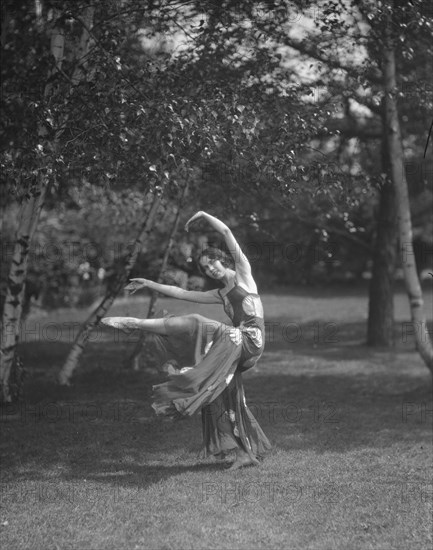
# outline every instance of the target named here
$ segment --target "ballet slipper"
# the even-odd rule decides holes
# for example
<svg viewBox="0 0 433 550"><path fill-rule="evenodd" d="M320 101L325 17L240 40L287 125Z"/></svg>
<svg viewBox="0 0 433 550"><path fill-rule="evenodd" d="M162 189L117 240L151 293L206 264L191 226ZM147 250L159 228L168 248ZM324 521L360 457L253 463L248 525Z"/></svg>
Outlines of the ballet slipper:
<svg viewBox="0 0 433 550"><path fill-rule="evenodd" d="M109 326L116 329L125 330L130 330L135 328L131 326L131 321L128 320L122 317L108 317L107 318L103 318L100 322L105 325Z"/></svg>

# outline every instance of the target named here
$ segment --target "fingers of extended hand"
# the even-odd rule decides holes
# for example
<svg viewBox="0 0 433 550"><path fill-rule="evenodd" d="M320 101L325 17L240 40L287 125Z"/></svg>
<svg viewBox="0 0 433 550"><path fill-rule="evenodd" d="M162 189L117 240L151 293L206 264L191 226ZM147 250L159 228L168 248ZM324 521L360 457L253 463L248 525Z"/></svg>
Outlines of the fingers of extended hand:
<svg viewBox="0 0 433 550"><path fill-rule="evenodd" d="M128 291L129 294L133 294L136 290L139 290L136 287L131 284L129 284L124 288L124 290Z"/></svg>
<svg viewBox="0 0 433 550"><path fill-rule="evenodd" d="M125 288L125 290L131 291L129 292L132 293L146 285L146 280L144 279L131 279L129 283Z"/></svg>

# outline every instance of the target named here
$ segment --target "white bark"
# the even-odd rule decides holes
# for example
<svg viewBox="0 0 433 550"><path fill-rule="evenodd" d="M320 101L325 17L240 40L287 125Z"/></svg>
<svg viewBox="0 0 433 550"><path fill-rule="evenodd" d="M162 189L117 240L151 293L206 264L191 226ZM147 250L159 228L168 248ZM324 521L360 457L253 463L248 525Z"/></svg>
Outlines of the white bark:
<svg viewBox="0 0 433 550"><path fill-rule="evenodd" d="M102 301L92 313L86 321L75 339L67 358L59 374L58 378L60 385L69 385L73 373L77 367L78 363L91 332L99 322L101 318L105 317L107 312L111 306L119 292L125 284L130 273L136 261L139 251L141 250L144 239L151 230L153 226L155 217L161 201L161 197L155 196L149 213L145 222L141 227L137 236L126 264L124 272L118 282L113 289L109 291Z"/></svg>
<svg viewBox="0 0 433 550"><path fill-rule="evenodd" d="M188 183L186 183L184 187L175 219L170 234L169 238L163 258L159 274L157 280L157 282L161 283L163 279L163 275L166 269L170 252L174 243L175 236L177 232L178 227L183 204L188 190ZM127 364L132 364L133 370L139 370L139 358L147 335L144 332L139 339L132 353L128 359ZM147 318L153 317L158 295L157 291L152 293L147 313Z"/></svg>
<svg viewBox="0 0 433 550"><path fill-rule="evenodd" d="M22 201L14 251L9 272L2 322L0 360L0 380L2 391L2 400L9 403L12 399L9 386L9 380L15 356L18 341L28 264L28 258L31 241L35 231L47 189L48 181L41 170L41 175L37 177L34 187L30 189L28 194ZM54 71L61 68L64 54L64 35L62 30L56 26L52 29L51 38L51 52L55 59L55 67ZM50 86L46 85L44 92L46 98L50 92ZM44 130L41 125L38 129L38 135L44 135Z"/></svg>
<svg viewBox="0 0 433 550"><path fill-rule="evenodd" d="M41 170L35 185L30 191L27 197L23 199L16 239L9 275L2 321L0 360L0 373L1 397L3 401L10 402L12 397L9 386L9 380L14 362L19 335L28 265L28 258L31 242L39 219L48 185L48 181ZM57 25L56 18L51 34L50 49L55 61L55 67L53 73L61 69L64 57L65 39L63 29ZM81 38L77 57L79 61L77 67L80 66L81 60L86 55L88 46L88 32L84 28ZM93 8L86 8L84 14L88 26L92 26L93 14ZM40 3L37 1L35 6L38 26L42 25ZM48 99L52 91L52 82L45 86L44 97ZM47 133L42 124L38 128L38 136L42 137ZM56 133L53 144L55 149L62 131ZM80 70L75 76L74 84L77 84L82 73ZM54 18L59 15L55 11Z"/></svg>
<svg viewBox="0 0 433 550"><path fill-rule="evenodd" d="M30 244L39 218L47 187L46 181L41 181L36 190L32 191L31 196L22 203L14 251L10 267L2 320L0 363L0 381L2 389L2 400L9 403L12 399L9 388L9 380L18 342L24 296Z"/></svg>
<svg viewBox="0 0 433 550"><path fill-rule="evenodd" d="M398 114L395 54L389 25L383 54L384 68L385 114L387 137L391 167L391 175L396 195L398 214L398 224L400 244L402 252L402 264L406 288L408 294L411 314L412 328L418 350L427 367L433 372L433 348L427 328L422 291L416 267L413 245L413 237L408 190L404 162L404 155Z"/></svg>

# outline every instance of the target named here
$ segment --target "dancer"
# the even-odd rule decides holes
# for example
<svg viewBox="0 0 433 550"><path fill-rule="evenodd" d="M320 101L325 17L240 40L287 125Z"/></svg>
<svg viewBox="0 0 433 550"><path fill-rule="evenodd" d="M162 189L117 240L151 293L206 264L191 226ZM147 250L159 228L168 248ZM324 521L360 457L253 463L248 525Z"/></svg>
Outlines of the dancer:
<svg viewBox="0 0 433 550"><path fill-rule="evenodd" d="M217 248L209 248L203 251L198 261L202 271L211 278L219 281L224 285L222 289L206 291L190 291L140 278L132 279L126 289L132 292L146 287L170 297L198 303L221 304L232 322L232 326L195 314L149 319L140 319L125 317L108 317L101 320L104 324L121 329L138 329L148 331L156 335L160 349L171 365L167 382L154 386L154 401L152 405L157 414L183 419L201 409L204 445L203 456L213 455L222 460L228 452L236 450L236 458L229 469L233 470L246 466L258 464L258 460L271 445L246 404L242 380L242 373L255 365L264 351L264 328L263 309L252 274L250 264L228 226L215 217L200 210L184 225L187 232L191 223L202 218L222 235L233 259L234 269L230 267L230 257Z"/></svg>

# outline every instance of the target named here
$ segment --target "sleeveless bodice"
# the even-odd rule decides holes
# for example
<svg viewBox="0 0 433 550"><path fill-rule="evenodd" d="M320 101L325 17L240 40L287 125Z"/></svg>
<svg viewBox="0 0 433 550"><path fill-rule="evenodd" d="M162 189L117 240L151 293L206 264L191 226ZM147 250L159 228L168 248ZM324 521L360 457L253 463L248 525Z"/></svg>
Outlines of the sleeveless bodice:
<svg viewBox="0 0 433 550"><path fill-rule="evenodd" d="M258 324L260 327L264 322L263 307L259 296L249 292L239 285L236 284L224 297L220 292L220 295L223 301L225 311L232 321L234 326L237 327L241 325L249 326L252 324Z"/></svg>
<svg viewBox="0 0 433 550"><path fill-rule="evenodd" d="M221 298L223 302L225 311L232 321L234 327L238 327L243 335L242 342L243 351L239 368L241 371L246 370L255 364L262 353L264 348L265 332L263 307L260 298L257 294L249 292L237 284L224 296L219 292Z"/></svg>

